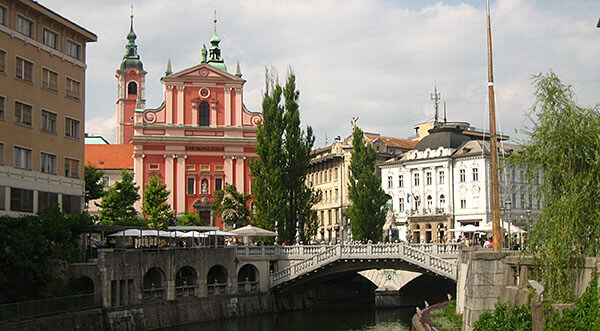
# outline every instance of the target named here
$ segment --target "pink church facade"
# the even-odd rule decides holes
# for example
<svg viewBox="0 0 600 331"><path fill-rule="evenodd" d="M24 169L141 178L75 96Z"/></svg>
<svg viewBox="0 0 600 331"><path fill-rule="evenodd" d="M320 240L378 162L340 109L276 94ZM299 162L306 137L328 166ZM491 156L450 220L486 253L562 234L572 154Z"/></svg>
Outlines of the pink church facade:
<svg viewBox="0 0 600 331"><path fill-rule="evenodd" d="M262 119L261 114L248 111L243 103L243 89L245 82L241 77L238 66L236 75L228 73L218 45L220 41L216 33L212 37L210 51L203 46L201 64L173 73L169 62L166 74L161 78L163 89L163 101L158 108L145 108L145 72L138 55L132 26L128 38L127 52L117 73L118 87L117 113L118 117L118 144L134 144L133 164L136 184L142 188L151 176L157 176L164 182L171 193L168 202L178 215L188 212L196 213L208 224L223 227L221 219L213 217L210 206L215 197L214 192L223 188L226 183L235 185L239 192L251 194L251 180L248 161L256 156L256 126ZM141 200L135 208L141 210Z"/></svg>

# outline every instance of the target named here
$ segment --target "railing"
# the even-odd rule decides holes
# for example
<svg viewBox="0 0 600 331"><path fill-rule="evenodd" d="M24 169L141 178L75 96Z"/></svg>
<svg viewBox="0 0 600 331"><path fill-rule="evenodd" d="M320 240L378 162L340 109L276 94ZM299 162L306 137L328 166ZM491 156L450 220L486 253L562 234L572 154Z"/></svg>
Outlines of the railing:
<svg viewBox="0 0 600 331"><path fill-rule="evenodd" d="M17 321L42 316L55 314L63 312L76 311L100 307L102 303L100 295L90 294L79 295L31 301L0 305L0 321Z"/></svg>
<svg viewBox="0 0 600 331"><path fill-rule="evenodd" d="M240 281L242 282L238 282L238 293L246 293L257 292L258 290L258 281Z"/></svg>
<svg viewBox="0 0 600 331"><path fill-rule="evenodd" d="M185 285L181 286L176 286L175 289L175 293L176 297L180 297L195 296L196 294L196 286L192 285Z"/></svg>
<svg viewBox="0 0 600 331"><path fill-rule="evenodd" d="M142 296L143 301L151 301L160 300L164 299L165 288L152 288L148 289L143 289Z"/></svg>
<svg viewBox="0 0 600 331"><path fill-rule="evenodd" d="M394 244L339 245L330 246L326 249L321 249L320 252L312 256L270 275L270 286L273 287L315 270L339 259L357 258L364 259L401 259L441 275L452 279L456 279L456 262L448 261L434 255L444 255L454 254L457 250L458 246L453 244L441 244L411 245L403 243L396 243Z"/></svg>
<svg viewBox="0 0 600 331"><path fill-rule="evenodd" d="M208 295L214 295L227 294L227 283L213 283L207 285L207 291Z"/></svg>

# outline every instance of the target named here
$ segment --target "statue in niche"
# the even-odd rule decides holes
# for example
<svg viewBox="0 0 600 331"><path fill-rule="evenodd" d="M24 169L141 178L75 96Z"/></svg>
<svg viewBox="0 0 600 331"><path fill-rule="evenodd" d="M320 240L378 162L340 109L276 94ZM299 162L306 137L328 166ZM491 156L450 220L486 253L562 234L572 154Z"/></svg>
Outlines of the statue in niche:
<svg viewBox="0 0 600 331"><path fill-rule="evenodd" d="M204 179L201 184L201 193L204 194L208 194L208 181L205 179Z"/></svg>

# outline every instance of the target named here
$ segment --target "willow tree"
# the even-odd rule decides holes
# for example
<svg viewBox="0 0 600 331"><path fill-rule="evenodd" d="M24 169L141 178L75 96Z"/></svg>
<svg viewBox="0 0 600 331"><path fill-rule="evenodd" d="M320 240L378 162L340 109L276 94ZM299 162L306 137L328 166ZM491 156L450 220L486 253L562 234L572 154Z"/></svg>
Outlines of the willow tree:
<svg viewBox="0 0 600 331"><path fill-rule="evenodd" d="M351 156L349 183L349 191L348 196L352 203L348 210L353 239L365 242L370 240L375 242L381 240L383 224L385 223L385 218L387 211L385 204L388 200L387 196L381 187L381 180L376 174L375 170L376 164L376 152L371 144L365 144L364 139L364 133L359 127L355 127L353 134L353 150Z"/></svg>
<svg viewBox="0 0 600 331"><path fill-rule="evenodd" d="M577 269L581 267L585 257L594 256L598 253L598 239L600 235L600 155L600 114L597 107L587 108L576 104L571 86L564 85L554 73L534 75L536 101L528 115L533 127L524 130L527 137L523 152L512 157L512 161L527 168L527 174L532 179L538 179L540 171L543 178L537 198L544 200L544 206L529 234L527 253L534 256L545 287L545 297L552 301L570 301L576 296L572 286Z"/></svg>

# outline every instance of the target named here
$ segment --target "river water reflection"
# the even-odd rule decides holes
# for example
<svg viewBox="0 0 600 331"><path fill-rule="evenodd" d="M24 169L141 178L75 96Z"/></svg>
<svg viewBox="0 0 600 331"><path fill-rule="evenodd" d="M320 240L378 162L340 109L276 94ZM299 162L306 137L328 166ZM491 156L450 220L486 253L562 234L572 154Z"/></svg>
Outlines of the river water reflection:
<svg viewBox="0 0 600 331"><path fill-rule="evenodd" d="M268 314L216 321L207 322L166 329L173 331L207 330L228 331L273 331L277 330L286 331L301 331L308 330L312 331L347 330L370 330L374 331L393 330L410 330L410 321L415 312L415 308L387 309L375 309L366 305L362 308L351 308L340 310L317 310L288 312L273 314Z"/></svg>

